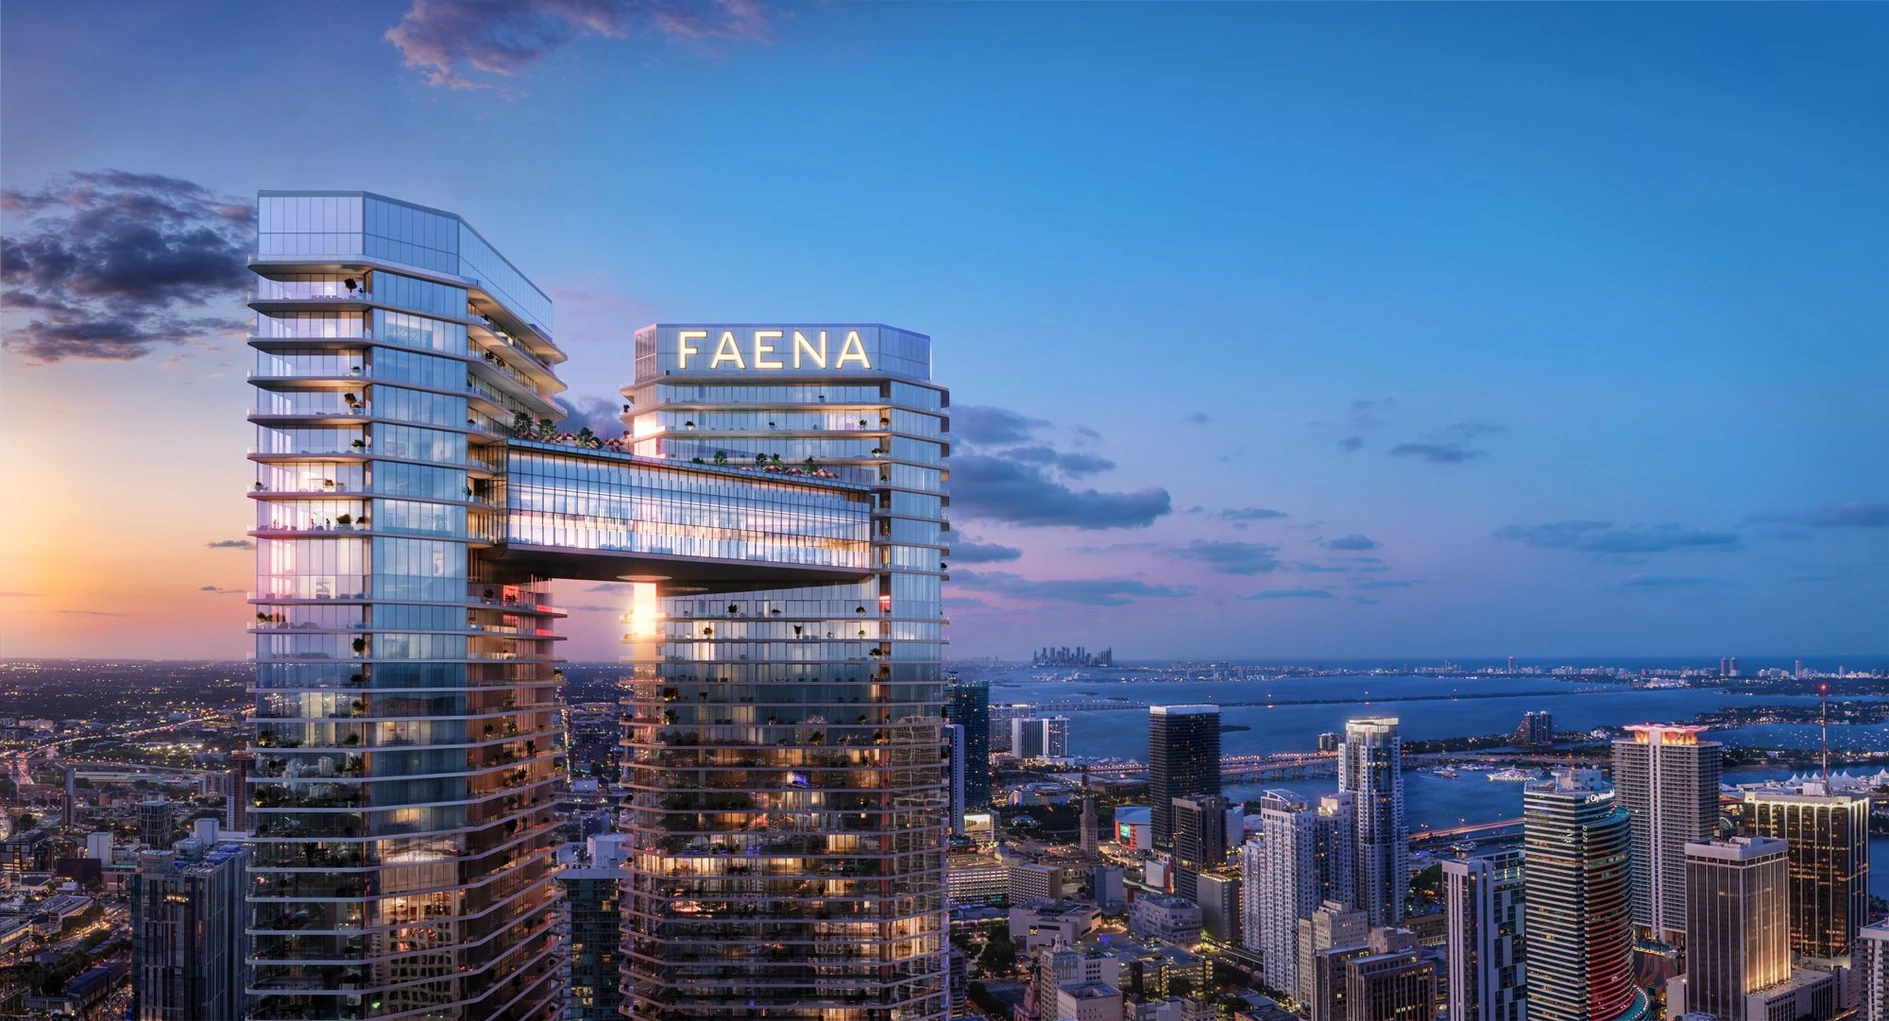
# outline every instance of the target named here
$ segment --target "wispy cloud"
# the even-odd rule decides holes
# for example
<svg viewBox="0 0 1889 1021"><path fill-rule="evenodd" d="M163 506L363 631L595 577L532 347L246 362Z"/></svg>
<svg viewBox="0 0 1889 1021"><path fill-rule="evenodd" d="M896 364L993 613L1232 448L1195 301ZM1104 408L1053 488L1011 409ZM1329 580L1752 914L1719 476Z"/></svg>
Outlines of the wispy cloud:
<svg viewBox="0 0 1889 1021"><path fill-rule="evenodd" d="M1497 424L1475 421L1463 421L1450 426L1422 442L1409 442L1396 445L1389 450L1390 456L1420 459L1429 463L1458 464L1489 455L1488 451L1474 447L1472 443L1479 437L1506 432L1506 428Z"/></svg>
<svg viewBox="0 0 1889 1021"><path fill-rule="evenodd" d="M62 609L54 612L61 615L108 618L129 616L123 612L114 612L80 609Z"/></svg>
<svg viewBox="0 0 1889 1021"><path fill-rule="evenodd" d="M963 541L952 544L950 556L952 562L963 564L998 563L1018 560L1023 554L1021 549L994 543L984 543L972 541Z"/></svg>
<svg viewBox="0 0 1889 1021"><path fill-rule="evenodd" d="M1183 598L1194 595L1197 590L1190 586L1159 585L1128 578L1098 578L1043 580L1027 579L1009 572L979 572L966 571L954 573L954 585L1022 601L1061 602L1094 606L1124 606L1141 599Z"/></svg>
<svg viewBox="0 0 1889 1021"><path fill-rule="evenodd" d="M1382 544L1363 535L1354 533L1325 541L1321 543L1324 548L1337 551L1359 552L1372 550L1380 548Z"/></svg>
<svg viewBox="0 0 1889 1021"><path fill-rule="evenodd" d="M236 594L244 594L244 590L233 588L224 588L213 584L201 586L198 591L207 593L223 595Z"/></svg>
<svg viewBox="0 0 1889 1021"><path fill-rule="evenodd" d="M1746 520L1747 524L1783 524L1811 528L1889 528L1889 503L1872 503L1855 502L1832 504L1809 510L1797 511L1775 511L1751 515Z"/></svg>
<svg viewBox="0 0 1889 1021"><path fill-rule="evenodd" d="M1289 516L1284 512L1268 508L1254 507L1228 508L1221 511L1221 517L1230 520L1249 521L1281 518Z"/></svg>
<svg viewBox="0 0 1889 1021"><path fill-rule="evenodd" d="M1532 526L1506 526L1493 534L1497 539L1520 542L1533 547L1596 554L1637 554L1689 550L1735 550L1741 547L1737 533L1686 528L1674 523L1617 527L1611 521L1569 520Z"/></svg>
<svg viewBox="0 0 1889 1021"><path fill-rule="evenodd" d="M1706 587L1721 584L1718 580L1707 577L1641 574L1632 576L1611 586L1618 589L1648 591Z"/></svg>
<svg viewBox="0 0 1889 1021"><path fill-rule="evenodd" d="M1217 573L1248 576L1273 572L1283 566L1278 557L1279 547L1275 545L1234 541L1194 540L1186 545L1169 550L1167 555L1176 559L1204 564Z"/></svg>
<svg viewBox="0 0 1889 1021"><path fill-rule="evenodd" d="M212 541L205 544L206 548L219 549L228 549L251 550L256 548L254 542L248 539L232 539Z"/></svg>
<svg viewBox="0 0 1889 1021"><path fill-rule="evenodd" d="M1289 599L1329 599L1334 597L1327 589L1299 588L1262 590L1258 592L1236 596L1237 601L1259 601Z"/></svg>
<svg viewBox="0 0 1889 1021"><path fill-rule="evenodd" d="M499 80L513 78L552 54L586 38L665 38L702 46L714 40L767 40L776 8L760 0L441 0L415 0L405 17L384 35L400 52L405 66L424 72L430 85L456 89L500 89Z"/></svg>
<svg viewBox="0 0 1889 1021"><path fill-rule="evenodd" d="M1183 422L1187 424L1202 425L1213 423L1213 418L1204 412L1200 411L1196 411L1187 415L1183 418Z"/></svg>

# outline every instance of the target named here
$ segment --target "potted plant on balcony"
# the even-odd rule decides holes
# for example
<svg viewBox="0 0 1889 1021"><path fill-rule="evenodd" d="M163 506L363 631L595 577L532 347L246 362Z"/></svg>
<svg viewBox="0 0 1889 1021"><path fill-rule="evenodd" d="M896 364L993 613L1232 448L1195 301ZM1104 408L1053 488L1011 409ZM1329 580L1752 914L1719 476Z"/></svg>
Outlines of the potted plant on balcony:
<svg viewBox="0 0 1889 1021"><path fill-rule="evenodd" d="M363 637L357 637L351 642L351 646L355 654L359 655L364 653L367 647L367 640Z"/></svg>
<svg viewBox="0 0 1889 1021"><path fill-rule="evenodd" d="M351 515L345 512L335 517L335 523L344 528L352 528L353 519Z"/></svg>
<svg viewBox="0 0 1889 1021"><path fill-rule="evenodd" d="M713 463L717 466L727 466L729 462L727 452L723 450L717 450L713 457Z"/></svg>

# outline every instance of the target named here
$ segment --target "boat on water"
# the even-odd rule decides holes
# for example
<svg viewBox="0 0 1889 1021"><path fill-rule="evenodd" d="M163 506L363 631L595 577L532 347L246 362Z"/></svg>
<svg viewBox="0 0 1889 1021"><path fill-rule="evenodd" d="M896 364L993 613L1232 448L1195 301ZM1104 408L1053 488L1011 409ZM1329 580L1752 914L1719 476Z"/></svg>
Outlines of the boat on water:
<svg viewBox="0 0 1889 1021"><path fill-rule="evenodd" d="M1436 776L1453 779L1459 777L1459 772L1454 768L1445 766L1436 768L1432 771Z"/></svg>
<svg viewBox="0 0 1889 1021"><path fill-rule="evenodd" d="M1498 782L1530 782L1542 779L1540 770L1511 767L1506 769L1490 773L1487 779Z"/></svg>

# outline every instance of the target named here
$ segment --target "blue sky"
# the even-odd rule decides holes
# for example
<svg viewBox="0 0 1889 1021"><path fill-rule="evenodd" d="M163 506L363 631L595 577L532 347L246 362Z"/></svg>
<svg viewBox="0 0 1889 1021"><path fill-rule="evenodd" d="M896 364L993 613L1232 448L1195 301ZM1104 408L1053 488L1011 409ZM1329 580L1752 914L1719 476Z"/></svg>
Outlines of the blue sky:
<svg viewBox="0 0 1889 1021"><path fill-rule="evenodd" d="M658 22L612 1L437 0L418 4L126 5L116 10L17 2L4 13L0 178L16 193L66 195L74 172L159 174L240 199L260 188L365 188L462 213L554 297L573 396L606 398L629 377L630 331L647 321L880 320L928 333L960 414L959 533L997 559L954 565L954 653L1016 655L1042 643L1112 645L1125 657L1881 653L1889 627L1889 430L1880 415L1888 363L1889 10L1873 5L672 5ZM241 342L214 331L117 351L31 349L12 301L0 416L10 471L43 476L53 500L6 509L10 543L43 529L61 505L109 505L130 484L210 495L128 516L101 512L99 560L77 572L24 548L6 556L7 653L241 654L239 591L248 584L247 553L205 547L245 527ZM109 473L69 471L62 442L111 443L130 425L167 439L165 456ZM608 613L574 614L571 656L613 657ZM129 560L156 564L136 586L96 577ZM17 203L2 215L9 238L39 230ZM233 298L180 310L236 315Z"/></svg>

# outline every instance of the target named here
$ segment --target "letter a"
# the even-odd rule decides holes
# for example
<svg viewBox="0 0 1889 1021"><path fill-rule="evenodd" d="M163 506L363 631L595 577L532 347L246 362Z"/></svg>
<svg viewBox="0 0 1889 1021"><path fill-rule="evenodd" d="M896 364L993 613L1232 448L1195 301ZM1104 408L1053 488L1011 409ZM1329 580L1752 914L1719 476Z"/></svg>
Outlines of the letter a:
<svg viewBox="0 0 1889 1021"><path fill-rule="evenodd" d="M871 369L871 365L866 354L858 331L849 331L843 344L842 349L835 363L834 368L843 368L849 360L857 361L860 366L865 369Z"/></svg>
<svg viewBox="0 0 1889 1021"><path fill-rule="evenodd" d="M724 331L717 345L716 350L711 360L710 369L716 369L725 361L730 361L738 368L746 369L746 364L742 357L739 346L732 331Z"/></svg>

